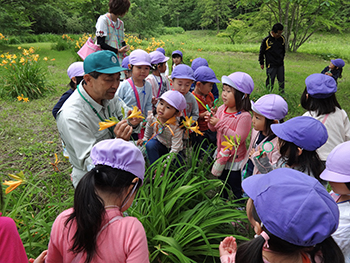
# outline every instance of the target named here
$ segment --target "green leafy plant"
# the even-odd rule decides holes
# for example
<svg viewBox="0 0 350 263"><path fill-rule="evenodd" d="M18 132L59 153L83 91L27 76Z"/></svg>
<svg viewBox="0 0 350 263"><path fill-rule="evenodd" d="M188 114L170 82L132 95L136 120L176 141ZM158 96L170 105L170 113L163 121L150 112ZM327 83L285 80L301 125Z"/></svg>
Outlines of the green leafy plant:
<svg viewBox="0 0 350 263"><path fill-rule="evenodd" d="M190 165L186 165L176 169L171 163L171 159L165 156L147 169L146 182L139 192L132 207L127 211L130 215L138 218L144 226L147 236L150 254L150 262L215 262L219 256L218 245L223 238L236 232L232 222L246 219L245 212L239 209L239 205L234 202L227 202L221 198L218 192L224 185L219 179L208 179L209 165L203 161L199 163L189 160ZM247 240L244 236L234 235L239 240ZM198 157L198 152L193 154Z"/></svg>
<svg viewBox="0 0 350 263"><path fill-rule="evenodd" d="M35 50L32 47L28 49L23 49L23 53L18 55L6 53L1 55L2 60L0 64L5 70L4 78L5 80L4 86L1 92L1 96L4 97L9 96L7 97L15 98L19 96L26 97L30 99L36 99L44 96L45 93L50 90L46 82L46 70L39 61L39 54L34 54ZM48 59L46 56L43 60L47 61Z"/></svg>

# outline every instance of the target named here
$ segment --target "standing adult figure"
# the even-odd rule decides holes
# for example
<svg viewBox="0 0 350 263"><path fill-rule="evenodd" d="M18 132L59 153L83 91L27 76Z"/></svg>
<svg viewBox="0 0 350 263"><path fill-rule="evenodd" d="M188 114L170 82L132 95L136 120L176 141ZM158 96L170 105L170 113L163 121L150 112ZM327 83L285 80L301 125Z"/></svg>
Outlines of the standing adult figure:
<svg viewBox="0 0 350 263"><path fill-rule="evenodd" d="M130 0L109 0L109 12L99 17L96 24L96 30L97 44L99 44L102 50L108 50L112 51L117 55L119 64L121 65L126 52L129 50L129 46L125 45L124 38L124 24L121 18L128 12L130 5ZM124 79L124 74L122 71L122 79Z"/></svg>
<svg viewBox="0 0 350 263"><path fill-rule="evenodd" d="M110 51L98 51L88 56L84 62L84 79L73 93L67 100L57 114L57 125L61 138L66 146L69 156L69 160L73 167L72 176L73 185L76 187L79 181L87 171L92 162L90 156L90 152L93 146L100 141L117 137L128 141L133 130L139 131L141 119L122 120L125 113L131 113L130 109L119 97L115 95L120 82L120 72L126 69L119 66L116 55ZM121 121L114 127L99 131L99 122L104 121L110 117L114 117Z"/></svg>
<svg viewBox="0 0 350 263"><path fill-rule="evenodd" d="M260 47L259 58L260 65L261 69L264 69L264 61L265 61L267 77L266 82L266 87L273 91L274 83L276 76L279 84L279 89L280 93L284 93L284 89L285 75L284 68L285 46L285 39L283 35L283 26L280 22L273 25L273 26L269 36L265 37L262 42Z"/></svg>

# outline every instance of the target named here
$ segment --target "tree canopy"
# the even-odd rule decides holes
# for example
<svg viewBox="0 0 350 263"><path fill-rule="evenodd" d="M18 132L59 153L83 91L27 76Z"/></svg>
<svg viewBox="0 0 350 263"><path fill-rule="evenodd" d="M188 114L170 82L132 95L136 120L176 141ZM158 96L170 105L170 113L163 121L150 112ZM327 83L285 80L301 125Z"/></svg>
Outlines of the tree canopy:
<svg viewBox="0 0 350 263"><path fill-rule="evenodd" d="M158 34L164 31L162 27L181 27L186 30L207 29L213 29L219 32L227 28L226 32L220 35L230 37L233 43L239 41L244 41L244 35L252 36L257 35L262 39L276 22L280 22L285 26L284 33L288 47L291 51L295 51L315 33L320 30L336 30L341 31L347 28L350 15L350 0L318 0L314 1L306 0L161 0L132 0L130 10L123 19L125 23L126 32L138 33L142 38ZM93 33L97 18L108 11L108 0L58 0L54 1L42 0L0 0L0 32L10 35L32 33L80 33L84 32Z"/></svg>

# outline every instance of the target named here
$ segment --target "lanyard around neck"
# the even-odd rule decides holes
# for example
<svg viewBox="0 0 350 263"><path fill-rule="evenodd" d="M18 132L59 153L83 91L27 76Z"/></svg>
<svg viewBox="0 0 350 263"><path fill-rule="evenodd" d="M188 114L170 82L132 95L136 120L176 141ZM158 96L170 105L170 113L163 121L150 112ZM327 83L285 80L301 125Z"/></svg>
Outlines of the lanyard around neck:
<svg viewBox="0 0 350 263"><path fill-rule="evenodd" d="M128 78L130 85L131 83L132 88L134 92L138 107L141 111L144 115L145 114L144 111L145 109L141 107L141 105L139 95L135 85L132 78L130 78L129 80ZM146 101L145 98L146 94L145 89L145 82L143 86L143 91L142 91L144 95L144 101Z"/></svg>
<svg viewBox="0 0 350 263"><path fill-rule="evenodd" d="M80 95L84 100L84 101L88 103L88 104L94 112L103 123L105 121L100 115L97 111L91 104L82 94L79 88L80 86L79 84L77 87L78 92ZM109 118L111 117L109 105L107 107L109 116L107 117ZM113 137L114 133L113 130L110 126L110 128L108 128L112 135Z"/></svg>
<svg viewBox="0 0 350 263"><path fill-rule="evenodd" d="M159 83L155 75L153 75L155 79L159 86L158 93L157 92L157 97L158 99L161 91L162 85L162 78L160 75L160 81Z"/></svg>

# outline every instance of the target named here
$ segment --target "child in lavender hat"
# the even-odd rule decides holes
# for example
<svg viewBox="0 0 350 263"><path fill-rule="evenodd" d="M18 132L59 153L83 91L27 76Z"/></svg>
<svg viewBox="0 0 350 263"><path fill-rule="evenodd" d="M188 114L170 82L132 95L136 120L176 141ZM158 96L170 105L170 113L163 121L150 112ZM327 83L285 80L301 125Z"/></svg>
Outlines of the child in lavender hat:
<svg viewBox="0 0 350 263"><path fill-rule="evenodd" d="M258 169L254 165L250 157L254 157L256 152L261 153L259 152L263 147L269 148L267 156L271 165L275 165L280 157L278 146L278 137L272 132L271 127L272 124L281 123L288 112L288 106L286 101L281 96L274 94L267 94L258 99L255 103L251 100L253 114L252 121L253 128L251 134L250 144L245 159L243 163L242 172L243 179L254 174L260 173Z"/></svg>
<svg viewBox="0 0 350 263"><path fill-rule="evenodd" d="M130 108L137 106L141 111L144 117L146 117L149 111L152 111L152 87L150 83L145 79L149 74L151 67L151 59L149 55L146 51L139 49L132 51L129 57L129 69L131 69L131 78L126 80L121 83L117 91L118 97L122 99ZM144 128L138 133L133 133L131 137L135 140L143 138L143 134Z"/></svg>
<svg viewBox="0 0 350 263"><path fill-rule="evenodd" d="M273 263L281 262L290 263L344 263L344 257L340 249L331 236L338 227L339 213L337 205L322 185L313 178L293 169L281 168L264 175L260 174L252 176L243 181L242 186L244 190L250 198L247 203L246 210L248 218L256 234L255 238L242 244L238 248L234 237L227 237L221 242L219 247L221 263L246 263L250 262Z"/></svg>
<svg viewBox="0 0 350 263"><path fill-rule="evenodd" d="M171 90L164 93L160 98L156 108L156 115L150 112L147 118L147 124L143 140L138 140L137 144L140 146L146 144L147 155L151 164L157 161L162 156L169 153L174 153L180 157L182 156L183 144L182 138L183 136L183 131L179 126L177 118L185 108L186 106L186 101L183 95L177 91Z"/></svg>
<svg viewBox="0 0 350 263"><path fill-rule="evenodd" d="M276 168L287 167L298 170L319 180L322 184L326 185L326 183L320 179L320 173L324 170L324 166L319 157L316 150L326 142L328 138L328 134L324 125L319 121L311 117L299 116L280 124L272 124L271 127L272 132L278 137L278 146L280 155L281 155L277 162L273 165L270 163L266 153L264 153L262 149L254 153L251 159L260 173L266 173Z"/></svg>
<svg viewBox="0 0 350 263"><path fill-rule="evenodd" d="M149 54L151 59L151 63L153 67L152 72L146 79L152 86L152 104L154 109L157 103L160 96L167 91L170 90L170 85L169 80L161 75L166 72L166 64L169 59L169 57L167 57L162 53L158 51L154 51Z"/></svg>
<svg viewBox="0 0 350 263"><path fill-rule="evenodd" d="M337 230L332 236L342 250L345 258L345 263L350 263L350 238L349 240L350 232L350 142L344 142L333 149L328 156L326 163L326 168L320 176L322 180L328 181L332 189L331 195L336 202L338 206L340 212L339 225Z"/></svg>
<svg viewBox="0 0 350 263"><path fill-rule="evenodd" d="M143 182L145 170L145 163L141 152L133 143L118 139L109 139L98 142L91 150L91 158L95 167L83 176L76 188L74 198L74 207L64 211L57 217L52 227L46 262L115 262L116 258L120 262L136 262L149 263L149 255L146 234L141 222L136 217L124 217L122 213L130 207L138 190Z"/></svg>
<svg viewBox="0 0 350 263"><path fill-rule="evenodd" d="M176 67L175 67L173 71L171 76L172 80L172 87L173 89L178 91L185 97L187 105L185 109L183 110L182 115L189 118L192 117L193 121L197 121L199 116L199 111L197 102L195 98L191 92L189 92L190 88L192 84L195 79L193 71L190 67L184 64L180 64Z"/></svg>
<svg viewBox="0 0 350 263"><path fill-rule="evenodd" d="M301 106L308 111L302 115L312 117L322 122L325 126L329 135L327 142L321 147L317 151L322 162L325 162L329 153L338 145L346 141L350 141L350 123L346 112L341 107L336 98L337 84L333 78L323 74L317 73L309 76L305 79L306 86L301 98Z"/></svg>
<svg viewBox="0 0 350 263"><path fill-rule="evenodd" d="M345 67L345 63L342 59L338 58L338 59L331 60L330 64L323 69L321 73L322 74L324 74L333 77L333 78L336 82L338 78L342 78L342 73L344 65Z"/></svg>

